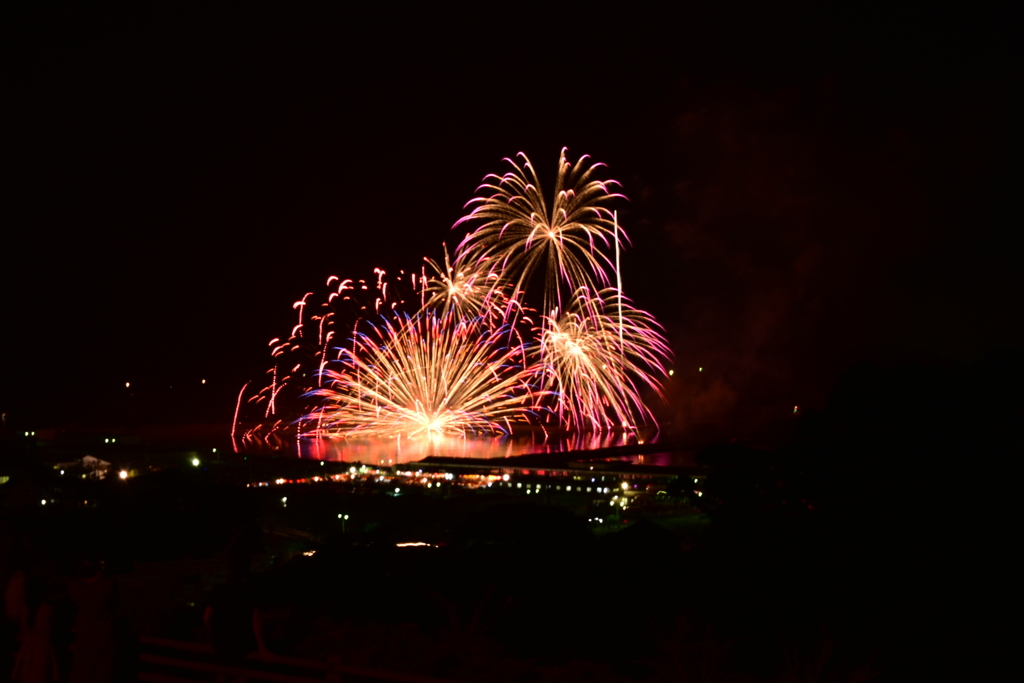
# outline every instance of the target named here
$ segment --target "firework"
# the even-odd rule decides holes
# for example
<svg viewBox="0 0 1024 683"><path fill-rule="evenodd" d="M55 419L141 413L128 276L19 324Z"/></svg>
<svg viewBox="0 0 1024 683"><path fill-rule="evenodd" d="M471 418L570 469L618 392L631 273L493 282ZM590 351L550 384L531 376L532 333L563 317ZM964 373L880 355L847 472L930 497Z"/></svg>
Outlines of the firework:
<svg viewBox="0 0 1024 683"><path fill-rule="evenodd" d="M524 153L518 155L521 163L508 159L514 170L502 176L488 175L478 190L490 193L472 200L467 205L475 208L455 224L482 222L461 243L458 252L477 259L490 258L496 262L504 276L514 283L513 296L518 296L536 271L543 270L545 281L543 311L561 305L562 291L572 292L582 285L596 290L598 284L605 286L609 284L607 269L615 267L600 247L607 248L616 237L613 214L605 205L620 195L610 192L608 188L619 185L616 181L601 181L594 178L594 171L603 164L590 165L588 157L583 155L575 164L569 164L564 147L560 155L554 193L549 204L542 191L535 170Z"/></svg>
<svg viewBox="0 0 1024 683"><path fill-rule="evenodd" d="M481 316L490 319L502 319L507 309L509 299L505 292L503 279L488 259L470 260L464 252L452 264L446 245L443 248L444 258L443 265L431 259L425 259L432 272L425 276L423 284L426 296L423 309L439 312L443 316L453 314L459 318L475 318Z"/></svg>
<svg viewBox="0 0 1024 683"><path fill-rule="evenodd" d="M374 437L463 436L469 433L508 433L515 422L524 422L534 411L538 394L530 385L531 372L524 364L523 348L507 345L507 330L485 324L481 318L463 319L451 313L439 315L427 313L416 317L399 317L395 323L386 320L366 333L355 334L350 350L343 350L342 370L325 370L328 386L313 392L324 399L323 411L306 416L307 423L319 420L318 434Z"/></svg>
<svg viewBox="0 0 1024 683"><path fill-rule="evenodd" d="M670 357L670 350L652 315L634 307L614 289L609 288L593 294L584 286L577 290L565 313L554 312L541 320L538 348L539 362L538 371L543 378L542 385L556 400L559 420L576 430L628 429L654 419L640 396L643 384L660 394L659 376L665 376L664 361Z"/></svg>
<svg viewBox="0 0 1024 683"><path fill-rule="evenodd" d="M326 300L317 306L311 292L295 303L296 323L287 338L271 340L268 385L248 396L245 405L258 414L259 425L243 432L242 439L272 443L282 425L292 425L300 435L356 437L463 437L469 434L511 432L516 425L536 425L547 435L550 426L576 434L630 430L655 421L641 394L658 393L670 351L655 319L622 297L618 249L628 240L608 206L619 195L611 191L618 183L599 180L586 155L571 164L562 149L552 196L543 193L532 163L521 153L504 176L487 175L462 222L473 226L452 255L444 246L442 261L426 259L420 270L388 275L378 268L365 280L328 278ZM243 409L244 386L237 401L233 438ZM539 286L543 291L536 301L529 296Z"/></svg>

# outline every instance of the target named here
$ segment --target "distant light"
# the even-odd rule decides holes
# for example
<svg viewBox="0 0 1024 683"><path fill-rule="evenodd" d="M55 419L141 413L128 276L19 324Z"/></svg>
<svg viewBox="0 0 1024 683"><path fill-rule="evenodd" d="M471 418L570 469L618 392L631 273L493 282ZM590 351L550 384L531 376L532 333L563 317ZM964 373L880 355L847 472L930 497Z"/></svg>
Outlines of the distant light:
<svg viewBox="0 0 1024 683"><path fill-rule="evenodd" d="M207 380L203 379L202 378L201 383L205 385L206 381Z"/></svg>
<svg viewBox="0 0 1024 683"><path fill-rule="evenodd" d="M287 497L282 497L281 501L282 503L286 503L287 501Z"/></svg>
<svg viewBox="0 0 1024 683"><path fill-rule="evenodd" d="M572 487L571 486L567 486L566 489L566 491L571 491L572 489Z"/></svg>
<svg viewBox="0 0 1024 683"><path fill-rule="evenodd" d="M504 474L502 478L504 482L505 481L508 482L510 477L509 474Z"/></svg>
<svg viewBox="0 0 1024 683"><path fill-rule="evenodd" d="M116 443L116 438L112 438L111 441L111 443Z"/></svg>
<svg viewBox="0 0 1024 683"><path fill-rule="evenodd" d="M355 467L350 467L349 471L351 474L355 474L357 470L356 469Z"/></svg>
<svg viewBox="0 0 1024 683"><path fill-rule="evenodd" d="M122 479L127 479L128 477L128 471L122 469L119 473L119 477Z"/></svg>
<svg viewBox="0 0 1024 683"><path fill-rule="evenodd" d="M107 438L103 441L106 443L109 443L111 439ZM26 431L26 436L28 436L28 434Z"/></svg>
<svg viewBox="0 0 1024 683"><path fill-rule="evenodd" d="M40 501L42 505L46 505L47 503L48 502L44 499Z"/></svg>
<svg viewBox="0 0 1024 683"><path fill-rule="evenodd" d="M63 469L61 469L60 472L61 476L62 475L65 473Z"/></svg>
<svg viewBox="0 0 1024 683"><path fill-rule="evenodd" d="M798 413L798 406L794 406L793 408L793 412L794 414Z"/></svg>
<svg viewBox="0 0 1024 683"><path fill-rule="evenodd" d="M629 484L625 482L624 481L621 485L621 488L624 490L628 490L629 488Z"/></svg>
<svg viewBox="0 0 1024 683"><path fill-rule="evenodd" d="M325 462L323 461L321 461L320 464L321 466L325 466ZM214 449L214 453L216 450L217 449Z"/></svg>
<svg viewBox="0 0 1024 683"><path fill-rule="evenodd" d="M193 466L198 467L200 464L200 460L197 458L193 458L191 462Z"/></svg>
<svg viewBox="0 0 1024 683"><path fill-rule="evenodd" d="M214 448L212 449L212 453L216 453L218 449Z"/></svg>
<svg viewBox="0 0 1024 683"><path fill-rule="evenodd" d="M344 515L343 520L347 520L349 519L349 515L345 514L347 515Z"/></svg>
<svg viewBox="0 0 1024 683"><path fill-rule="evenodd" d="M395 495L396 494L400 493L400 488L396 487L394 493L395 491Z"/></svg>
<svg viewBox="0 0 1024 683"><path fill-rule="evenodd" d="M674 375L674 369L670 369L668 372L669 377Z"/></svg>
<svg viewBox="0 0 1024 683"><path fill-rule="evenodd" d="M130 388L130 382L126 382L125 385L126 388Z"/></svg>
<svg viewBox="0 0 1024 683"><path fill-rule="evenodd" d="M395 547L430 547L431 544L423 542L408 542L404 543L397 543Z"/></svg>
<svg viewBox="0 0 1024 683"><path fill-rule="evenodd" d="M701 372L702 372L703 368L701 367L699 367L698 371Z"/></svg>
<svg viewBox="0 0 1024 683"><path fill-rule="evenodd" d="M317 551L313 550L309 550L311 551L304 551L303 554L304 556L311 557L315 555Z"/></svg>

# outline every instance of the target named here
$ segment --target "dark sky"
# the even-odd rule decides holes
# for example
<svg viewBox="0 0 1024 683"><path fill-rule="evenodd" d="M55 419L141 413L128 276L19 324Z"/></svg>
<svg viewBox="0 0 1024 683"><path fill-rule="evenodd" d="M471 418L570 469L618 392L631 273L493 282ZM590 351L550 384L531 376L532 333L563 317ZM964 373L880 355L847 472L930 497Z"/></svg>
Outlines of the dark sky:
<svg viewBox="0 0 1024 683"><path fill-rule="evenodd" d="M669 413L682 428L736 428L771 420L792 404L820 405L842 371L859 361L892 358L973 360L987 353L1023 348L1019 194L1021 149L1018 52L1010 18L955 11L939 17L906 10L678 10L673 14L529 13L504 5L470 14L330 12L266 1L230 7L137 3L118 11L7 6L4 10L4 133L2 410L29 425L122 419L124 382L155 388L208 380L206 399L177 401L174 420L229 421L238 386L266 370L266 341L291 329L291 303L333 275L364 277L377 265L394 271L436 256L484 173L503 171L502 158L525 150L542 172L552 172L561 146L604 162L630 199L619 211L636 247L624 259L625 291L664 322L677 355Z"/></svg>

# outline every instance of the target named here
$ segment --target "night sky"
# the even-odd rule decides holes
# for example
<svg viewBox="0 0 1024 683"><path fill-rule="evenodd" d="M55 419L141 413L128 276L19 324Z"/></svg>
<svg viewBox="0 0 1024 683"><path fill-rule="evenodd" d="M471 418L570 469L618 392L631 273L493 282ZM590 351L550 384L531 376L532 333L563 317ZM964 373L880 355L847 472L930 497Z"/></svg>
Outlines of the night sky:
<svg viewBox="0 0 1024 683"><path fill-rule="evenodd" d="M605 163L630 200L617 207L635 246L623 258L625 292L664 323L677 356L669 406L659 410L678 429L737 434L782 418L793 405L820 407L841 374L856 363L901 360L965 362L1024 347L1019 197L1021 152L1019 52L1009 16L874 11L678 10L674 14L535 12L505 4L467 14L392 9L355 13L263 2L230 7L134 4L119 11L5 6L4 94L3 316L0 406L13 423L42 427L73 423L120 424L126 419L124 383L163 397L160 409L130 416L135 421L229 422L238 388L268 368L267 341L291 330L294 301L310 290L321 296L327 276L368 277L374 267L411 269L462 237L449 231L485 173L505 171L502 158L523 150L550 179L561 147Z"/></svg>

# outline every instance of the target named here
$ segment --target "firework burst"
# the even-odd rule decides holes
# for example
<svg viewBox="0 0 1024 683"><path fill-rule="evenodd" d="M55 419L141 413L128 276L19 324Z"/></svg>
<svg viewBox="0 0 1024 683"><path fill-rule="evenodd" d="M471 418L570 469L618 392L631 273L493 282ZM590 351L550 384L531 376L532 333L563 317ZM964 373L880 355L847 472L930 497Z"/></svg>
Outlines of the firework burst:
<svg viewBox="0 0 1024 683"><path fill-rule="evenodd" d="M320 434L375 437L462 436L472 433L507 433L515 422L524 422L534 411L539 392L533 390L522 347L508 346L506 329L487 325L481 318L462 319L450 313L439 315L428 313L412 318L401 317L394 323L387 321L353 337L352 348L343 352L341 371L325 370L326 386L313 392L324 399L323 409L306 417L309 424L317 420Z"/></svg>
<svg viewBox="0 0 1024 683"><path fill-rule="evenodd" d="M615 267L600 247L607 248L615 238L613 214L606 206L612 199L623 196L608 190L619 183L595 179L593 172L603 164L590 165L586 154L573 165L567 159L564 147L560 155L554 191L550 204L542 191L535 170L525 154L519 153L520 162L506 158L514 169L502 176L488 175L478 190L489 194L472 200L466 205L474 207L470 213L455 224L482 222L461 243L458 252L477 259L491 258L498 264L503 275L514 283L513 296L518 296L536 271L543 270L545 281L544 311L560 306L563 287L570 293L581 286L609 285L607 269Z"/></svg>
<svg viewBox="0 0 1024 683"><path fill-rule="evenodd" d="M475 261L468 259L464 253L452 263L446 246L443 246L444 258L443 265L429 258L425 259L432 272L427 274L424 285L426 293L424 309L439 312L443 315L453 314L460 318L474 318L482 316L491 320L503 319L509 301L501 275L492 267L488 268L489 260L485 259Z"/></svg>
<svg viewBox="0 0 1024 683"><path fill-rule="evenodd" d="M593 294L584 287L578 289L565 313L554 312L542 318L538 346L539 363L538 370L543 378L542 385L557 402L555 413L568 426L575 429L599 430L634 427L640 423L653 422L653 417L640 396L643 384L660 394L660 383L656 377L665 375L664 362L670 357L670 350L653 316L634 307L613 288Z"/></svg>

